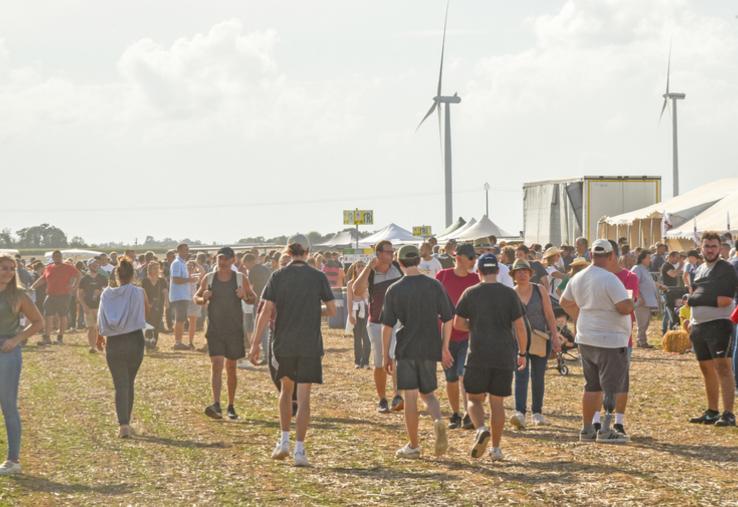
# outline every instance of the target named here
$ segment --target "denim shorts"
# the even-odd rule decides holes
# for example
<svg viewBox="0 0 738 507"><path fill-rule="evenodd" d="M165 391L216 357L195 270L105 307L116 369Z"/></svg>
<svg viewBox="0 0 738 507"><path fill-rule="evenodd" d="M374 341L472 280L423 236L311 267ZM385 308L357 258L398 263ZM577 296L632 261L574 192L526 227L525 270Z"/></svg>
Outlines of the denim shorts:
<svg viewBox="0 0 738 507"><path fill-rule="evenodd" d="M461 341L451 341L449 347L450 352L454 362L452 366L448 369L444 368L445 377L447 382L457 382L459 378L464 376L464 370L469 344L469 340L468 339Z"/></svg>

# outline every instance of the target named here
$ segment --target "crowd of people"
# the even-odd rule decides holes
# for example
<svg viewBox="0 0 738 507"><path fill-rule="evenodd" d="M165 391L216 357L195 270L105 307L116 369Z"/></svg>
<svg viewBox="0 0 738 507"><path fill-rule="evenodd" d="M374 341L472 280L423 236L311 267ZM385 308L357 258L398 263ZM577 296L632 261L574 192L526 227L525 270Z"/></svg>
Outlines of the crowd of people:
<svg viewBox="0 0 738 507"><path fill-rule="evenodd" d="M626 443L625 417L630 383L629 372L633 347L650 348L648 330L654 314L663 311L662 332L681 327L688 331L705 385L707 409L690 422L735 427L733 409L738 373L735 324L738 281L738 257L731 236L704 232L697 250L669 253L663 243L648 249L630 249L626 241L578 239L573 246L507 244L492 237L461 244L451 241L439 246L433 237L419 246L378 242L371 257L346 265L337 251L312 251L306 236L293 236L283 251L219 249L214 256L202 251L193 255L185 243L158 259L155 253L114 252L76 263L53 251L51 262L0 256L0 401L8 435L8 455L0 474L19 473L21 423L17 406L22 360L21 348L34 334L41 333L40 345L63 344L65 331L86 329L90 354L104 350L113 381L120 438L130 438L136 376L147 349L157 351L160 333L173 333L175 351L200 351L210 355L212 402L203 410L206 416L221 420L222 372L226 370L226 418L236 419L237 370L267 365L278 392L280 435L271 457L282 460L291 455L290 432L293 417L297 428L293 460L298 467L308 465L305 441L309 424L311 385L322 383L323 320L337 313L336 299L346 290L347 330L353 332L355 369L372 369L378 413L404 412L408 442L395 453L400 458L420 458L418 398L423 401L433 421L433 453L442 456L448 447L448 430L475 429L469 454L479 459L491 444L490 459L502 460L501 440L506 418L503 399L514 395L515 410L508 423L521 432L529 423L544 426L545 375L548 358L565 348L578 347L584 379L581 442ZM441 362L450 417L444 422L438 391L437 366ZM205 343L195 346L196 331L205 326ZM485 420L485 403L489 404L489 421ZM573 344L568 325L575 327Z"/></svg>

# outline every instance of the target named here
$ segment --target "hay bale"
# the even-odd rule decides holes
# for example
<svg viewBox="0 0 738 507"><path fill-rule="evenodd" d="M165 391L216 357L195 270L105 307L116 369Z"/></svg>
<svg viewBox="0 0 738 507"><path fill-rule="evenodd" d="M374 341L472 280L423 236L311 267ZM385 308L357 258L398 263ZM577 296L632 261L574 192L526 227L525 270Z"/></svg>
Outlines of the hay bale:
<svg viewBox="0 0 738 507"><path fill-rule="evenodd" d="M665 352L684 353L691 349L691 344L688 333L684 330L670 330L662 337L662 347Z"/></svg>

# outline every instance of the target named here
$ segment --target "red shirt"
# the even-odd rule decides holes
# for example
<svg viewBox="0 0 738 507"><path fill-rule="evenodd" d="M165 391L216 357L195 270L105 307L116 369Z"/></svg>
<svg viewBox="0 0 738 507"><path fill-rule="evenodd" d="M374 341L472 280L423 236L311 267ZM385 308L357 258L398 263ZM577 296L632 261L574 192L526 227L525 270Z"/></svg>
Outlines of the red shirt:
<svg viewBox="0 0 738 507"><path fill-rule="evenodd" d="M456 275L453 268L448 268L440 271L436 274L436 278L444 287L454 307L455 307L464 291L468 288L477 285L480 281L477 273L470 273L464 277ZM460 342L468 339L468 332L453 329L451 337L451 341Z"/></svg>
<svg viewBox="0 0 738 507"><path fill-rule="evenodd" d="M67 263L55 264L53 263L46 266L43 275L46 282L46 294L50 296L65 295L70 295L72 291L71 281L79 275L78 270L73 266Z"/></svg>
<svg viewBox="0 0 738 507"><path fill-rule="evenodd" d="M639 283L638 276L626 269L622 269L622 270L615 274L621 281L627 290L632 290L632 297L634 302L638 300L639 294ZM632 334L630 335L628 346L632 348ZM635 316L633 312L631 312L631 321L635 323Z"/></svg>

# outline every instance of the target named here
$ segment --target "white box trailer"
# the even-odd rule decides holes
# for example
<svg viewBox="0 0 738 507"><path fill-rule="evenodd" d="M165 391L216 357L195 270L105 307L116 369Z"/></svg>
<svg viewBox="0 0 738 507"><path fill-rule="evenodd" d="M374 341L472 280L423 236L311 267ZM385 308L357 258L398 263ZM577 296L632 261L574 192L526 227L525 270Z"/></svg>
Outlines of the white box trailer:
<svg viewBox="0 0 738 507"><path fill-rule="evenodd" d="M576 238L582 236L592 242L597 236L597 225L600 218L632 211L661 201L661 176L586 176L576 178L525 183L523 187L524 195L524 240L526 244L537 243L544 245L549 242L555 245L568 244L573 245Z"/></svg>

